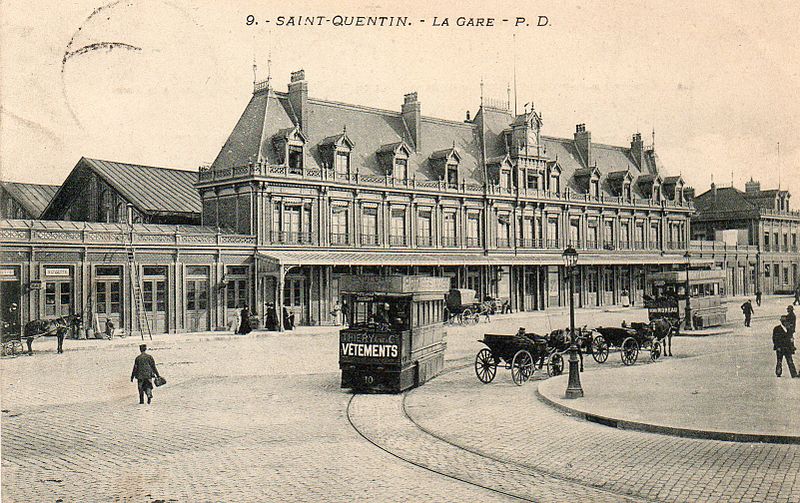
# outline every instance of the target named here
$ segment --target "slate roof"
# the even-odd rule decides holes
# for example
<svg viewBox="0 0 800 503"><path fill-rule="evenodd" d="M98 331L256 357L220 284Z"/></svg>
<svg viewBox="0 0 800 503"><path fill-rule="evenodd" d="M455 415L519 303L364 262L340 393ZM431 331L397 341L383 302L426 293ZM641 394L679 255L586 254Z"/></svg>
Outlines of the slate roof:
<svg viewBox="0 0 800 503"><path fill-rule="evenodd" d="M356 146L351 153L351 165L362 175L382 175L376 153L402 141L411 146L416 145L400 112L309 98L303 116L303 131L307 138L306 165L309 169L322 166L320 146L329 142L346 128L347 134ZM517 117L509 112L492 107L481 107L470 122L451 121L422 116L420 122L420 143L409 158L408 175L423 180L440 176L431 169L430 161L455 146L461 158L459 165L459 178L469 184L483 184L483 161L506 157L507 153L506 136ZM289 102L287 94L270 89L254 93L239 120L212 165L213 170L245 165L251 162L278 163L278 157L271 142L265 141L280 131L295 126L296 116ZM577 170L597 167L601 175L601 191L614 195L607 178L608 173L629 170L634 181L632 192L639 198L647 197L636 182L640 175L657 175L661 173L660 163L653 150L645 151L641 167L631 154L630 148L593 143L591 166L587 166L578 153L573 139L541 136L545 156L557 162L562 171L562 186L581 194L588 189L574 178Z"/></svg>
<svg viewBox="0 0 800 503"><path fill-rule="evenodd" d="M750 211L757 208L746 198L744 193L733 187L717 187L715 198L713 189L707 191L695 197L694 200L697 215L716 213Z"/></svg>
<svg viewBox="0 0 800 503"><path fill-rule="evenodd" d="M194 185L197 180L197 172L167 168L147 166L95 159L82 157L49 205L54 207L61 198L69 197L68 185L81 183L81 170L92 170L139 210L147 214L185 214L189 213L200 214L202 207L200 196Z"/></svg>
<svg viewBox="0 0 800 503"><path fill-rule="evenodd" d="M7 182L3 181L2 186L8 193L12 197L34 218L39 218L60 187L53 185L13 182Z"/></svg>

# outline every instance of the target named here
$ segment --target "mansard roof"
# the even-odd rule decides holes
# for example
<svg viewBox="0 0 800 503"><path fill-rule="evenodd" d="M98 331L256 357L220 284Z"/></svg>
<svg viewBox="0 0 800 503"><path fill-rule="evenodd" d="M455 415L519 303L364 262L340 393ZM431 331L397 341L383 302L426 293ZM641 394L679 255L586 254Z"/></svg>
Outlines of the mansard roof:
<svg viewBox="0 0 800 503"><path fill-rule="evenodd" d="M305 103L301 129L307 139L306 166L313 169L324 165L319 146L327 144L340 135L344 126L355 146L351 153L351 167L362 175L383 175L376 152L404 141L410 148L408 175L420 179L439 179L430 163L444 152L455 147L460 157L458 167L459 179L471 184L482 184L484 179L483 158L487 164L508 155L507 134L517 118L509 111L489 106L480 108L472 120L466 122L445 120L421 116L417 133L420 140L417 145L401 112L317 99L309 97ZM301 125L289 102L288 94L269 89L254 93L239 120L212 165L212 169L235 167L254 162L278 163L280 159L269 139L279 131ZM582 193L587 189L575 178L586 170L598 169L601 190L610 195L615 193L608 182L610 173L629 172L634 181L643 175L655 176L661 173L660 162L652 149L646 150L639 161L634 158L630 148L593 143L590 165L579 155L574 139L541 136L542 156L552 162L557 162L562 172L564 187ZM635 182L632 189L635 196L642 198L648 197Z"/></svg>

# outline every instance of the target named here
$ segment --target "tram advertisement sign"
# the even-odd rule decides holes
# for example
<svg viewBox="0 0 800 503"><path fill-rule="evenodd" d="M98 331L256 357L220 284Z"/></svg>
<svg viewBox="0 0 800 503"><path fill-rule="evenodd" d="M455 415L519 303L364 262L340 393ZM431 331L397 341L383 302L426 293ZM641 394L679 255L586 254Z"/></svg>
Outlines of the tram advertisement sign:
<svg viewBox="0 0 800 503"><path fill-rule="evenodd" d="M679 305L678 299L673 297L664 297L645 302L648 310L648 318L651 320L662 318L680 318Z"/></svg>
<svg viewBox="0 0 800 503"><path fill-rule="evenodd" d="M349 330L340 332L340 356L352 358L365 358L396 359L400 357L399 337L395 334L373 332L369 331L351 331Z"/></svg>

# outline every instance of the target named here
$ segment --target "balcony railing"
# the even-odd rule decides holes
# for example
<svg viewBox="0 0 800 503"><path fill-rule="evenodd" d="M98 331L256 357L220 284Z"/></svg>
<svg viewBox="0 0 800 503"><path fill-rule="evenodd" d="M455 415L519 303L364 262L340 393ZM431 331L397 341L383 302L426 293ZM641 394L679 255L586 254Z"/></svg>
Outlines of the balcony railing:
<svg viewBox="0 0 800 503"><path fill-rule="evenodd" d="M589 202L604 203L634 207L690 209L694 207L693 202L655 201L647 198L628 200L621 196L613 196L602 194L598 197L569 190L556 192L518 187L503 187L491 184L449 183L443 180L418 180L414 177L405 179L399 179L383 175L364 175L357 173L336 173L335 169L308 167L291 169L283 165L270 165L266 163L257 163L237 167L212 169L206 166L201 166L198 172L198 183L202 184L217 181L222 181L255 176L268 178L273 177L331 182L347 184L405 188L458 193L485 194L504 196L512 196L516 195L530 198L560 201ZM766 214L792 215L798 212L779 212L775 211Z"/></svg>
<svg viewBox="0 0 800 503"><path fill-rule="evenodd" d="M546 241L546 248L549 249L560 249L561 247L561 243L559 240L549 239L547 240Z"/></svg>
<svg viewBox="0 0 800 503"><path fill-rule="evenodd" d="M316 235L308 232L286 231L272 231L271 236L271 242L274 244L317 244Z"/></svg>
<svg viewBox="0 0 800 503"><path fill-rule="evenodd" d="M391 235L390 238L390 245L393 246L405 246L407 245L406 236L402 235Z"/></svg>
<svg viewBox="0 0 800 503"><path fill-rule="evenodd" d="M497 247L500 248L507 248L511 247L511 242L512 241L507 238L497 238Z"/></svg>
<svg viewBox="0 0 800 503"><path fill-rule="evenodd" d="M348 245L352 242L350 234L336 233L331 233L330 237L330 241L332 245Z"/></svg>
<svg viewBox="0 0 800 503"><path fill-rule="evenodd" d="M416 242L417 246L426 247L431 247L432 245L432 239L430 235L419 235L417 236L416 237Z"/></svg>
<svg viewBox="0 0 800 503"><path fill-rule="evenodd" d="M444 247L454 247L458 246L458 242L456 238L453 236L443 236L439 239L441 239L441 245Z"/></svg>
<svg viewBox="0 0 800 503"><path fill-rule="evenodd" d="M378 242L378 239L376 235L362 234L360 237L360 241L361 245L368 246L377 246Z"/></svg>
<svg viewBox="0 0 800 503"><path fill-rule="evenodd" d="M587 240L585 244L585 248L588 249L597 249L598 247L598 243L597 241Z"/></svg>
<svg viewBox="0 0 800 503"><path fill-rule="evenodd" d="M474 248L481 247L481 243L479 238L475 237L467 237L466 242L467 247L472 248Z"/></svg>
<svg viewBox="0 0 800 503"><path fill-rule="evenodd" d="M682 241L669 241L667 247L667 249L673 250L677 250L686 249L686 242Z"/></svg>

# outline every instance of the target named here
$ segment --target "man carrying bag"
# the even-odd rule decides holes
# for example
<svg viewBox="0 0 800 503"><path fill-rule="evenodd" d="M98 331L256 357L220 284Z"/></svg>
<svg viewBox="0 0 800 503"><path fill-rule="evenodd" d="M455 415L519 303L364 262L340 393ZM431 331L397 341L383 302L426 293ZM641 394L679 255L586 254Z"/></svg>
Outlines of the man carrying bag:
<svg viewBox="0 0 800 503"><path fill-rule="evenodd" d="M139 403L143 405L145 393L147 396L147 403L150 404L152 399L153 382L151 380L154 376L157 381L157 386L163 379L159 374L154 360L152 356L146 353L147 346L141 343L140 348L141 353L136 357L131 376L131 383L136 377L139 396Z"/></svg>
<svg viewBox="0 0 800 503"><path fill-rule="evenodd" d="M780 317L781 324L775 327L773 331L773 349L775 350L777 359L775 372L777 377L781 377L782 373L782 361L785 357L792 378L798 377L797 371L793 362L793 356L795 349L793 338L789 332L789 322L786 315Z"/></svg>

